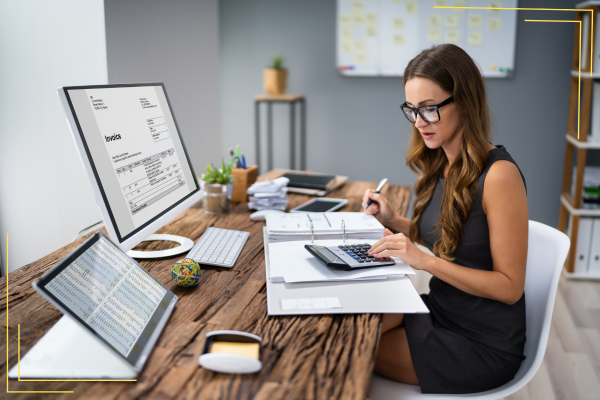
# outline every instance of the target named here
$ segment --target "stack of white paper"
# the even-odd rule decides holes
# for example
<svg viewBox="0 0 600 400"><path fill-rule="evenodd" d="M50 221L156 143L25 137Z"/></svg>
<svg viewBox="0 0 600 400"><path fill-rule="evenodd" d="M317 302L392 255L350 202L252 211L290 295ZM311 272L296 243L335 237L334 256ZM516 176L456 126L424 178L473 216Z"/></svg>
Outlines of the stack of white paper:
<svg viewBox="0 0 600 400"><path fill-rule="evenodd" d="M348 281L382 279L401 278L408 274L415 274L414 270L399 258L392 257L396 263L395 265L370 268L364 268L351 271L347 271L326 266L304 248L304 244L311 244L310 241L297 241L268 243L270 268L270 274L269 278L271 282L284 282L288 283L330 281ZM343 243L339 240L315 240L312 244L321 246L335 246ZM377 240L346 240L346 244L360 244L365 243L374 244Z"/></svg>
<svg viewBox="0 0 600 400"><path fill-rule="evenodd" d="M343 239L344 233L346 239L373 239L378 240L384 236L384 227L375 217L363 213L347 212L329 212L327 213L311 213L267 214L266 218L268 237L270 242L299 240L304 241L313 239Z"/></svg>
<svg viewBox="0 0 600 400"><path fill-rule="evenodd" d="M284 211L288 202L286 185L289 183L289 178L281 177L270 181L255 182L251 187L247 189L247 194L251 195L249 199L249 208L256 210L279 210Z"/></svg>

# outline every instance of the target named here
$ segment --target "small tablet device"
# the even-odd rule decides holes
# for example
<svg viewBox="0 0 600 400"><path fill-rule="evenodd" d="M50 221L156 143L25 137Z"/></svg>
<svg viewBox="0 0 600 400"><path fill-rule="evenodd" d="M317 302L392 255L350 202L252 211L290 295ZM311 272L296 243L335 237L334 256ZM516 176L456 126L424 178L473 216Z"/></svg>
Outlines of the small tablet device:
<svg viewBox="0 0 600 400"><path fill-rule="evenodd" d="M344 199L326 198L315 198L291 210L290 212L318 212L318 213L334 211L342 207L348 203L348 200Z"/></svg>
<svg viewBox="0 0 600 400"><path fill-rule="evenodd" d="M177 297L134 260L122 251L99 231L39 279L33 282L33 287L57 308L95 336L106 347L123 358L135 372L140 372L175 306Z"/></svg>
<svg viewBox="0 0 600 400"><path fill-rule="evenodd" d="M372 246L368 244L358 244L354 245L343 245L326 247L314 245L305 245L305 249L326 266L346 270L354 270L360 268L367 268L391 265L395 265L395 261L389 257L377 258L368 255L368 251Z"/></svg>

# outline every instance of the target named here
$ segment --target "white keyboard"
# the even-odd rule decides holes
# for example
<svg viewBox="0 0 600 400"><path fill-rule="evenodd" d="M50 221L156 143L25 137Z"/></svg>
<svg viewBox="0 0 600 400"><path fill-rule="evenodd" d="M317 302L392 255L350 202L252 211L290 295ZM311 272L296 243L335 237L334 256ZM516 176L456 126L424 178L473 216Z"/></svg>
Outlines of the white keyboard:
<svg viewBox="0 0 600 400"><path fill-rule="evenodd" d="M192 259L200 264L204 264L232 268L241 251L249 236L249 232L224 229L209 227L190 251L186 257Z"/></svg>

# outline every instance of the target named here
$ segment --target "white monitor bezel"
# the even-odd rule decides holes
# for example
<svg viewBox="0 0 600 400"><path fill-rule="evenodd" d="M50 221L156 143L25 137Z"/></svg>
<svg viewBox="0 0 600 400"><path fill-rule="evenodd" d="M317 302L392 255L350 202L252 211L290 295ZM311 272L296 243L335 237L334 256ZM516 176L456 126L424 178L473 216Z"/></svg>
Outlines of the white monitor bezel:
<svg viewBox="0 0 600 400"><path fill-rule="evenodd" d="M80 157L91 183L95 198L110 238L115 243L124 251L130 250L191 206L203 198L203 193L189 157L166 90L162 82L98 85L74 86L61 87L57 88L58 95L65 112L67 121L73 137ZM132 87L140 86L161 86L163 90L187 160L191 170L197 189L141 226L124 236L120 235L109 204L105 194L83 134L68 94L67 90L79 90L103 88Z"/></svg>

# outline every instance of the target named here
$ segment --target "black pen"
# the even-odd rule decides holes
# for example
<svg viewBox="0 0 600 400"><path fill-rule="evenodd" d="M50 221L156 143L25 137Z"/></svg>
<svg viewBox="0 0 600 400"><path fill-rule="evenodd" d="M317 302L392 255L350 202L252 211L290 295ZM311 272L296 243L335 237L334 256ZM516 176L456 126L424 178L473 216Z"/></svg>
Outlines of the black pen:
<svg viewBox="0 0 600 400"><path fill-rule="evenodd" d="M375 193L377 194L381 191L383 187L387 182L388 178L385 178L381 180L376 189ZM373 201L370 197L364 209L365 211L372 203Z"/></svg>

